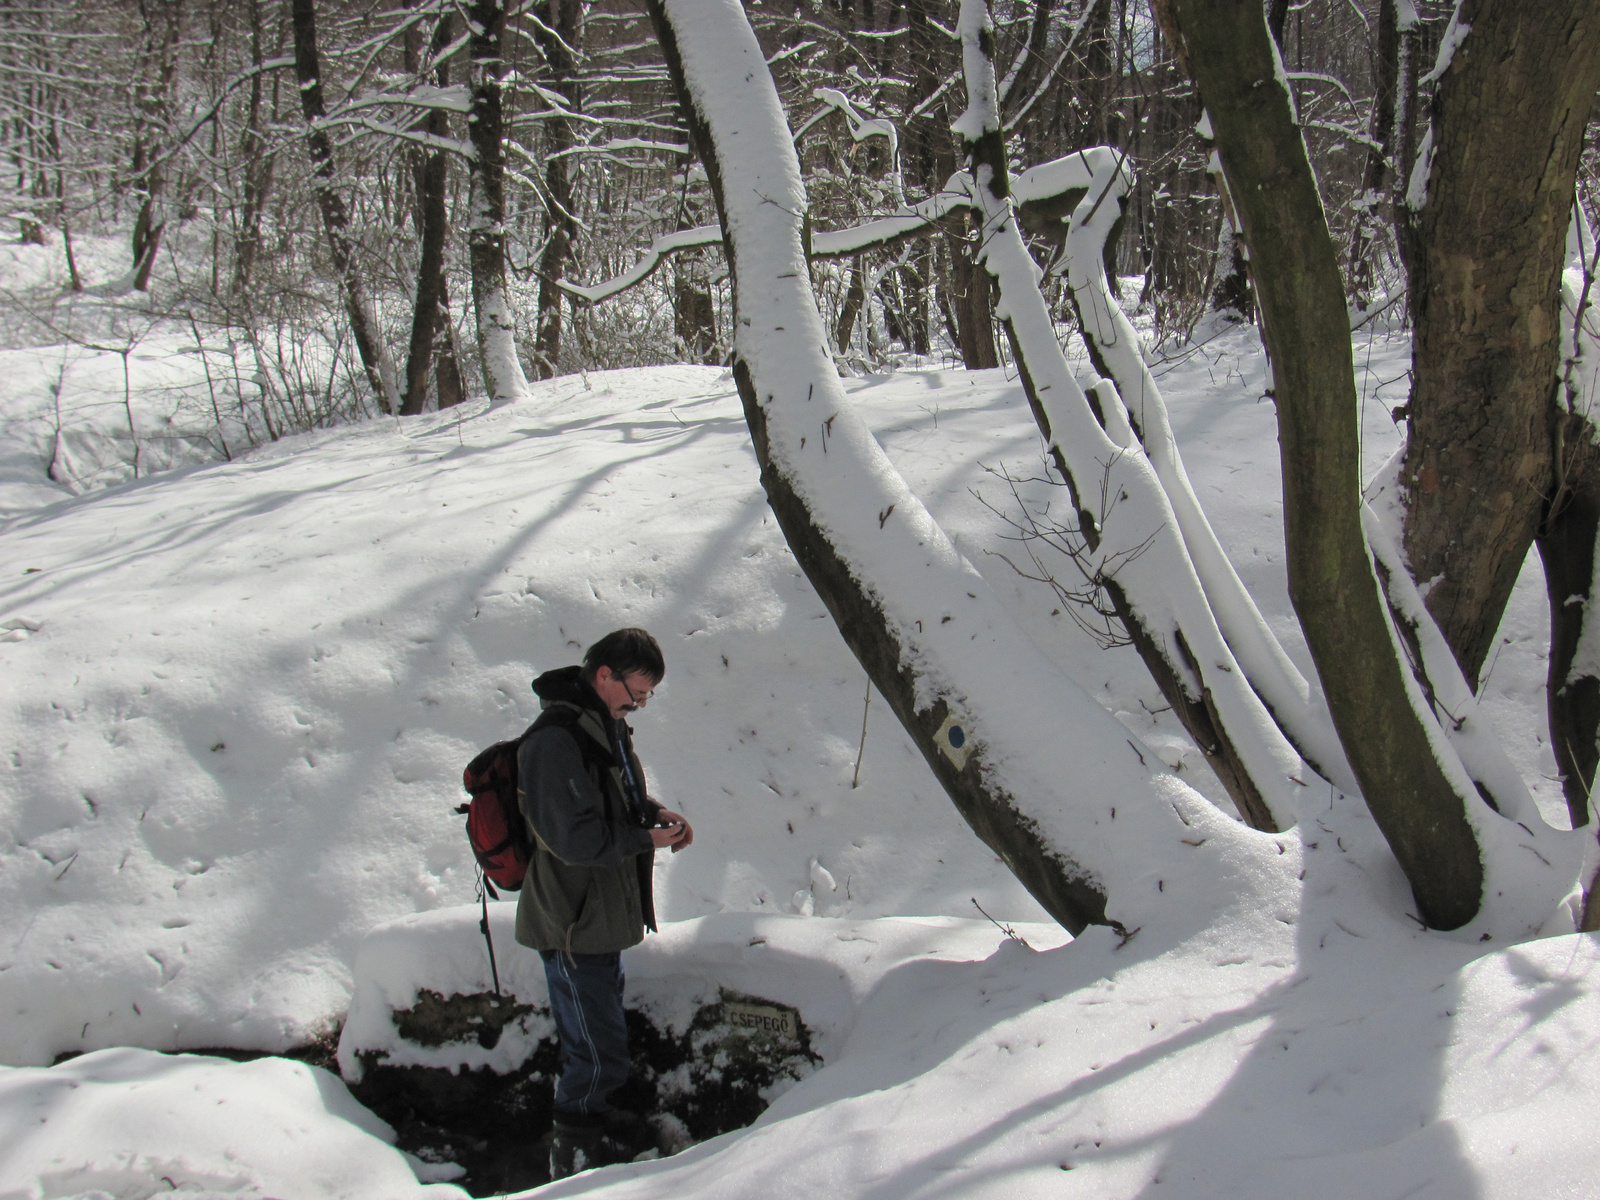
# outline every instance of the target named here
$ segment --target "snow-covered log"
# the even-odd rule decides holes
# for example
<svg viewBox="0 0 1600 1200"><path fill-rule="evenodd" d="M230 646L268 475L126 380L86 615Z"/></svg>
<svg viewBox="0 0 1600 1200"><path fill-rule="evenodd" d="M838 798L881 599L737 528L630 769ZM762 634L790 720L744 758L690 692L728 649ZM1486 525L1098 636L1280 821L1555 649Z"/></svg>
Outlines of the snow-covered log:
<svg viewBox="0 0 1600 1200"><path fill-rule="evenodd" d="M795 555L851 646L966 819L1055 917L1072 929L1103 922L1131 933L1149 921L1207 921L1193 906L1249 899L1258 881L1293 867L1286 840L1252 832L1224 815L1170 773L1085 691L1048 664L894 469L843 393L811 287L802 236L807 200L785 118L763 55L738 0L651 0L651 13L716 199L732 272L735 316L734 371L771 505Z"/></svg>

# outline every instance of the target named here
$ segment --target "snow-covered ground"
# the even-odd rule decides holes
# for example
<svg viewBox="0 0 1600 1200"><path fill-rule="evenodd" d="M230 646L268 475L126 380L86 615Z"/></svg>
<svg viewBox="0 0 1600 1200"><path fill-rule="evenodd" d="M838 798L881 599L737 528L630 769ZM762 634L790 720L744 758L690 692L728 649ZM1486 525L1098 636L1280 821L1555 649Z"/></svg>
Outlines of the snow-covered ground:
<svg viewBox="0 0 1600 1200"><path fill-rule="evenodd" d="M617 625L644 624L661 639L670 669L656 701L633 722L655 794L695 821L696 845L658 865L664 936L641 956L637 991L673 963L711 980L738 975L799 1006L822 1036L825 1067L783 1095L756 1126L672 1157L554 1184L551 1195L802 1196L1550 1197L1590 1195L1599 1160L1579 1125L1600 1098L1593 940L1568 935L1492 952L1416 930L1397 874L1360 813L1342 810L1289 838L1307 878L1267 910L1221 913L1203 938L1065 936L1025 923L1028 951L980 918L1039 923L1044 914L961 821L843 644L769 515L737 399L724 371L689 366L597 374L536 384L531 400L292 437L224 464L185 467L106 487L99 458L61 487L46 478L59 347L0 351L0 912L0 1197L192 1193L297 1197L460 1194L417 1179L332 1075L297 1064L151 1055L150 1049L286 1049L332 1029L351 1004L358 947L372 928L418 912L463 932L462 962L478 963L471 862L454 808L466 758L533 719L530 679ZM1039 646L1207 795L1221 796L1132 652L1095 647L1045 586L1018 578L1005 562L1009 487L987 468L1042 475L1039 440L1017 382L1006 374L925 368L845 382L889 456ZM1226 330L1157 368L1191 475L1231 557L1290 651L1308 668L1284 593L1275 419L1253 330ZM1544 615L1536 573L1518 585L1484 705L1549 819L1564 812L1543 730ZM1407 347L1400 337L1364 330L1357 343L1367 464L1374 469L1397 443L1389 408L1403 399ZM61 399L111 426L124 417L121 356L66 376ZM419 945L407 986L473 982ZM731 960L730 921L766 940Z"/></svg>

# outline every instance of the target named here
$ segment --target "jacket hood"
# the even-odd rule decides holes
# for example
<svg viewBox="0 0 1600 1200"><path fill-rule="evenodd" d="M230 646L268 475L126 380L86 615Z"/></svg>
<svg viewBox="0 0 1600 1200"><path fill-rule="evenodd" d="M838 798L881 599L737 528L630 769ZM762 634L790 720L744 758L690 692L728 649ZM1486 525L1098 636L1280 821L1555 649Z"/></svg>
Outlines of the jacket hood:
<svg viewBox="0 0 1600 1200"><path fill-rule="evenodd" d="M546 671L532 681L532 689L546 705L555 702L563 702L594 711L604 716L609 716L602 701L591 685L584 679L581 666L574 665Z"/></svg>

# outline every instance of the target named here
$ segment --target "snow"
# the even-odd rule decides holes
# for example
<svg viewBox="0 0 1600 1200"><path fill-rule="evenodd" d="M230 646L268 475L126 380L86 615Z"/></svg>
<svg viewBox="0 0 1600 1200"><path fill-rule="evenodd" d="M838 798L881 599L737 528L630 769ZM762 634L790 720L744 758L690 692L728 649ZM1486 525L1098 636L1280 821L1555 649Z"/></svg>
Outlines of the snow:
<svg viewBox="0 0 1600 1200"><path fill-rule="evenodd" d="M1404 203L1413 211L1419 211L1427 204L1428 184L1431 173L1434 150L1433 141L1433 132L1431 124L1423 133L1416 159L1409 174Z"/></svg>
<svg viewBox="0 0 1600 1200"><path fill-rule="evenodd" d="M1039 273L1000 187L993 186L983 165L973 187L974 204L985 215L981 262L999 284L995 313L1005 324L1044 418L1040 423L1072 483L1081 522L1091 527L1100 544L1085 552L1081 573L1087 580L1114 579L1152 642L1159 647L1189 696L1198 701L1205 690L1214 696L1219 720L1278 829L1295 824L1296 789L1304 789L1310 767L1286 740L1252 688L1211 613L1168 494L1135 435L1131 415L1113 387L1102 391L1104 422L1097 419L1063 354L1055 325L1037 285ZM1076 286L1083 323L1120 384L1122 397L1138 405L1141 427L1162 411L1160 396L1148 379L1132 329L1104 288L1099 251L1121 200L1112 187L1126 184L1123 155L1098 147L1061 161L1076 167L1088 189L1075 215L1066 254L1080 267L1092 257L1101 287ZM968 129L993 128L992 66L977 48L988 19L986 6L976 0L963 0L971 110L963 120ZM1066 575L1080 568L1064 562L1056 568ZM1168 440L1156 424L1151 441ZM1092 218L1103 213L1103 223L1097 231ZM1180 637L1191 653L1177 652Z"/></svg>
<svg viewBox="0 0 1600 1200"><path fill-rule="evenodd" d="M1173 523L1190 558L1205 600L1231 650L1275 717L1322 775L1348 791L1355 785L1320 692L1287 657L1227 557L1194 492L1173 434L1162 390L1145 360L1139 336L1111 293L1105 274L1103 248L1120 213L1120 201L1132 184L1124 155L1103 146L1078 155L1088 190L1074 213L1061 264L1076 300L1084 329L1112 376L1122 400L1101 406L1123 428L1136 419L1141 435L1135 444L1130 428L1117 439L1126 447L1141 445L1173 511ZM1219 697L1230 691L1224 679Z"/></svg>
<svg viewBox="0 0 1600 1200"><path fill-rule="evenodd" d="M200 1197L324 1197L342 1200L449 1200L467 1195L456 1186L423 1186L406 1158L392 1148L393 1131L353 1099L338 1078L321 1069L277 1058L245 1063L194 1055L170 1056L127 1047L100 1050L50 1069L0 1069L0 1109L11 1132L0 1144L0 1194L11 1200L52 1200L59 1197L144 1197L171 1192Z"/></svg>
<svg viewBox="0 0 1600 1200"><path fill-rule="evenodd" d="M713 367L652 368L538 382L522 400L292 437L228 463L186 441L187 465L137 479L111 468L122 401L121 362L86 358L67 375L62 400L105 439L56 485L45 476L55 348L10 349L0 367L0 679L0 911L0 1196L443 1197L448 1166L407 1160L332 1075L282 1058L245 1063L154 1050L289 1049L342 1019L348 1046L407 1054L383 1016L427 988L483 989L488 975L459 817L459 770L473 751L533 719L532 677L616 625L642 623L663 640L668 679L634 726L654 793L695 820L696 846L657 867L664 931L627 956L631 1000L670 1026L722 985L794 1005L815 1034L824 1066L780 1096L756 1125L658 1162L609 1168L543 1192L636 1197L1117 1197L1500 1200L1590 1195L1600 1162L1585 1124L1599 1102L1600 949L1589 935L1471 944L1418 930L1406 886L1361 807L1324 790L1303 800L1298 827L1205 874L1158 872L1228 819L1187 789L1171 793L1195 825L1133 810L1143 792L1107 787L1116 823L1181 826L1181 839L1122 869L1166 903L1127 942L1099 928L1070 943L961 821L879 696L870 702L860 788L852 788L867 682L775 531L731 378ZM1080 635L1049 589L1018 578L1003 561L1009 493L984 467L1041 475L1041 443L1016 378L924 365L837 383L863 454L875 447L960 556L962 574L1033 653L1003 707L1024 752L1044 741L1070 779L1033 781L1042 812L1097 768L1090 738L1128 755L1124 734L1212 798L1221 797L1130 649L1101 651ZM1266 623L1302 672L1309 664L1285 594L1275 421L1254 330L1224 327L1151 363L1195 494ZM1566 811L1543 734L1544 602L1535 559L1515 590L1478 712L1548 821ZM1404 398L1407 341L1375 320L1355 335L1365 469L1375 474L1398 444L1389 409ZM136 418L154 421L171 393L161 373L194 370L177 334L157 329L134 364ZM509 936L511 904L492 905L502 982L537 1002L542 973ZM1007 940L972 908L973 897L1035 948ZM863 489L842 472L830 486L857 502Z"/></svg>
<svg viewBox="0 0 1600 1200"><path fill-rule="evenodd" d="M1435 63L1432 69L1417 82L1420 89L1438 82L1451 67L1455 54L1471 31L1471 25L1462 21L1463 4L1458 2L1455 6L1441 39Z"/></svg>
<svg viewBox="0 0 1600 1200"><path fill-rule="evenodd" d="M882 917L870 920L729 912L670 923L626 956L626 1005L648 1013L658 1028L676 1035L686 1032L699 1009L726 991L791 1006L801 1013L814 1051L829 1061L846 1054L863 1005L887 977L913 963L982 962L1007 940L995 925L983 919ZM389 1014L412 1007L424 987L444 995L489 992L493 986L477 908L469 905L408 916L375 928L361 946L356 963L357 985L338 1051L343 1077L359 1081L363 1070L359 1055L371 1055L390 1065L417 1065L459 1070L488 1066L507 1073L523 1065L541 1038L553 1037L553 1025L542 1010L507 1028L492 1049L471 1041L423 1047L400 1036ZM491 922L503 992L519 1004L549 1009L542 961L536 955L518 950L513 939L514 905L491 905ZM1032 947L1048 950L1071 940L1053 923L1020 922L1010 926Z"/></svg>
<svg viewBox="0 0 1600 1200"><path fill-rule="evenodd" d="M1592 432L1595 424L1596 400L1600 393L1600 328L1596 328L1595 287L1596 241L1582 207L1575 204L1567 240L1567 261L1563 276L1561 299L1562 307L1563 380L1561 399L1570 412L1586 416ZM1592 582L1588 598L1572 598L1584 604L1584 623L1567 678L1569 683L1586 676L1600 678L1600 605L1592 604L1592 598L1600 594Z"/></svg>

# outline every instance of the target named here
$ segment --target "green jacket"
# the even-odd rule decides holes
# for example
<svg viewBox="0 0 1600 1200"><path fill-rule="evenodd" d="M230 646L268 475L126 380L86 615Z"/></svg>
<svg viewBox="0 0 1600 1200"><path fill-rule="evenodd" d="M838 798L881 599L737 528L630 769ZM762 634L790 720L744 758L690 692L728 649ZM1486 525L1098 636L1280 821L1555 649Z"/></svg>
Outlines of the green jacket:
<svg viewBox="0 0 1600 1200"><path fill-rule="evenodd" d="M518 802L534 839L529 865L519 897L516 927L517 942L545 952L601 953L621 950L641 942L645 928L655 929L651 880L654 849L649 829L656 824L659 807L645 795L644 778L626 723L612 720L577 666L543 673L533 684L545 710L567 708L575 718L537 730L523 741L518 758ZM630 792L623 761L627 761L638 787Z"/></svg>

